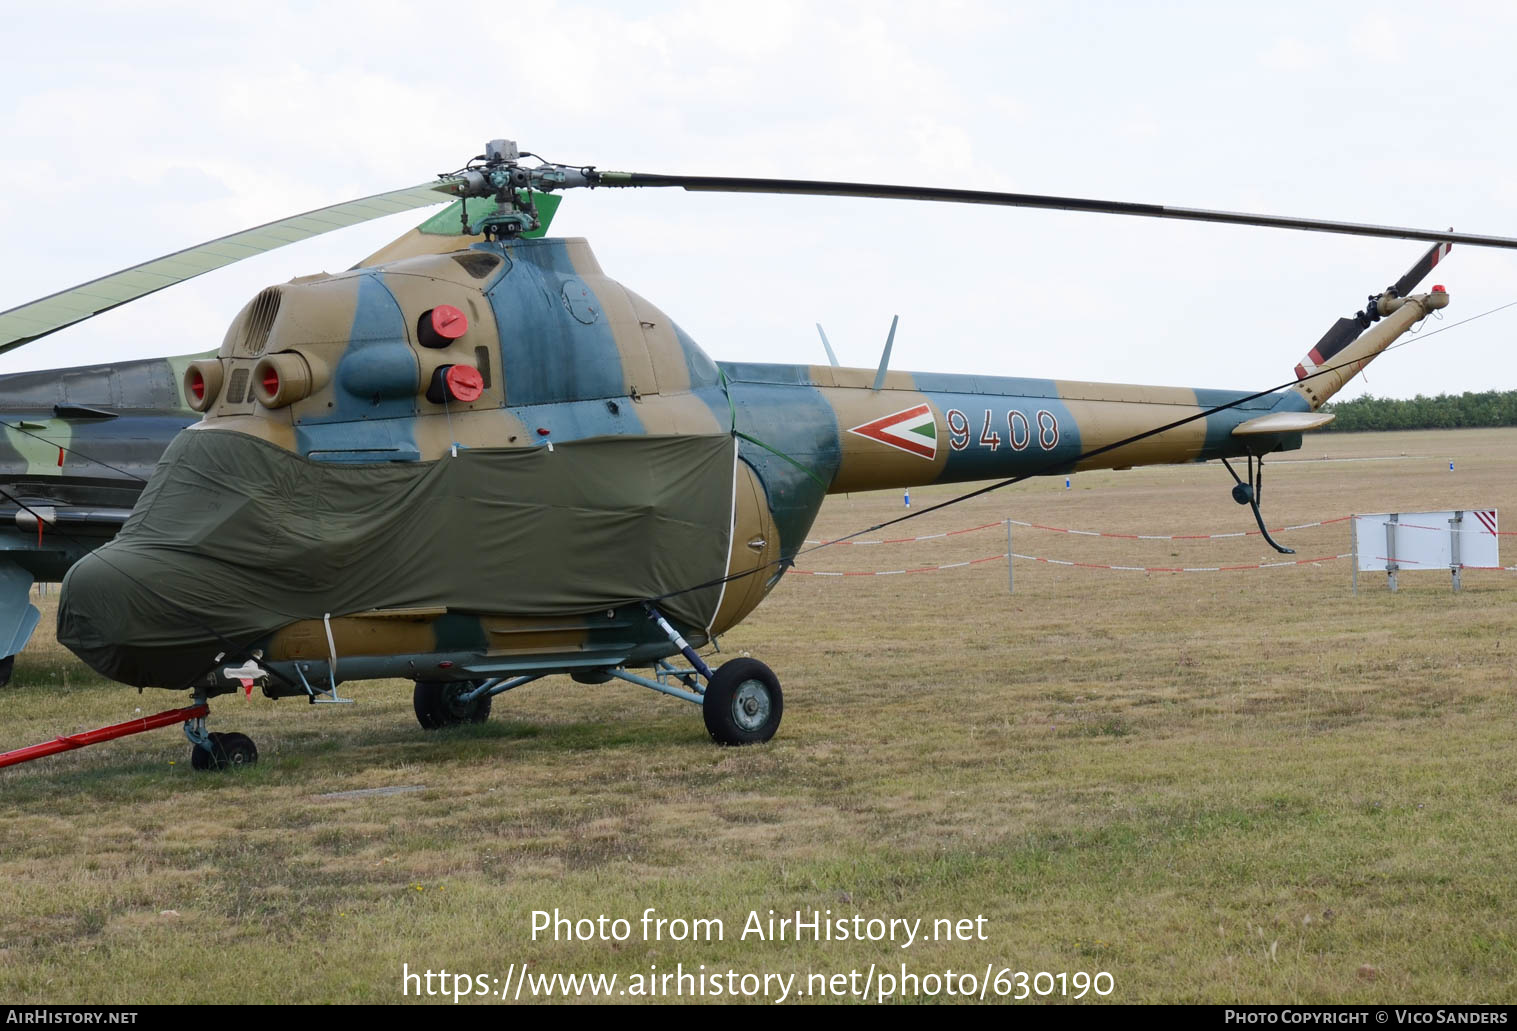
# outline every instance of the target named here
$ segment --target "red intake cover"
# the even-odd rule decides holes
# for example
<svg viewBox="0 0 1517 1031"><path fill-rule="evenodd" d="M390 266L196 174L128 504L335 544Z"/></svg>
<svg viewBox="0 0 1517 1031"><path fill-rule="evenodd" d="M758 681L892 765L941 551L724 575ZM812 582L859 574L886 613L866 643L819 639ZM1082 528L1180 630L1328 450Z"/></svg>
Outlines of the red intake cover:
<svg viewBox="0 0 1517 1031"><path fill-rule="evenodd" d="M428 314L431 327L439 336L451 340L456 340L468 331L468 321L464 313L452 305L443 304L435 307Z"/></svg>
<svg viewBox="0 0 1517 1031"><path fill-rule="evenodd" d="M457 364L448 368L445 374L445 380L450 396L454 399L465 403L476 401L483 393L483 379L478 369L467 365Z"/></svg>

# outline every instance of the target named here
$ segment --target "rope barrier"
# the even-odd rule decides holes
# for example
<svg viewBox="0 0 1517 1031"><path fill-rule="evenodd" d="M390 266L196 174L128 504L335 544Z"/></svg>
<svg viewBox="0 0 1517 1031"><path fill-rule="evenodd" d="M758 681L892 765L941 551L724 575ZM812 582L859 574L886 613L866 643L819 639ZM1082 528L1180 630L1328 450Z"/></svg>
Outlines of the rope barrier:
<svg viewBox="0 0 1517 1031"><path fill-rule="evenodd" d="M791 574L830 577L867 576L881 576L902 575L932 572L965 567L995 561L1005 561L1007 553L1001 553L971 560L941 565L906 569L875 571L828 571L806 570L792 567Z"/></svg>
<svg viewBox="0 0 1517 1031"><path fill-rule="evenodd" d="M895 569L860 571L809 570L792 567L791 572L796 575L829 577L894 576L937 572L1010 559L1077 568L1125 572L1162 573L1197 573L1247 571L1315 565L1352 558L1352 553L1348 553L1274 562L1196 567L1144 566L1085 562L1011 552L1002 552L966 561ZM1127 534L1058 527L1012 519L961 529L906 538L871 540L850 540L836 542L854 545L876 545L913 543L1014 526L1078 536L1131 540L1186 541L1233 539L1260 536L1259 531L1235 532L1220 534ZM1354 519L1353 514L1282 527L1271 532L1294 531L1342 523ZM1461 569L1517 572L1517 567L1463 565ZM1398 523L1399 528L1450 532L1450 528ZM1489 529L1454 532L1492 533ZM1417 564L1412 559L1397 559L1403 563Z"/></svg>
<svg viewBox="0 0 1517 1031"><path fill-rule="evenodd" d="M1162 573L1186 573L1244 571L1315 564L1349 558L1351 554L1330 555L1292 561L1212 567L1153 567L1112 565L1082 562L1016 553L1010 553L1013 559L1070 567L1128 572ZM823 571L792 568L791 574L828 577L887 576L926 573L966 567L989 562L1006 560L1007 552L971 560L934 566L875 571Z"/></svg>
<svg viewBox="0 0 1517 1031"><path fill-rule="evenodd" d="M1176 541L1235 539L1261 535L1259 530L1209 534L1135 534L1085 530L1052 526L1013 519L1004 519L999 521L962 529L903 538L826 541L821 539L807 539L804 543L808 545L834 544L863 546L913 543L949 537L1003 527L1009 523L1014 526L1072 535L1114 539ZM1347 515L1334 518L1272 528L1269 533L1275 534L1331 525L1348 521L1356 517ZM1476 529L1452 531L1449 527L1432 527L1406 523L1397 523L1399 528L1475 534L1491 533L1497 536L1517 536L1517 531L1495 531Z"/></svg>
<svg viewBox="0 0 1517 1031"><path fill-rule="evenodd" d="M1081 536L1136 540L1214 540L1261 536L1258 530L1213 534L1192 534L1174 535L1117 533L1057 527L1011 519L947 532L905 538L870 540L846 540L830 542L843 545L878 545L912 543L1003 527L1009 523L1014 526ZM1274 528L1269 531L1273 534L1329 525L1350 520L1353 516L1335 518ZM824 544L828 541L808 539L804 542L808 545Z"/></svg>
<svg viewBox="0 0 1517 1031"><path fill-rule="evenodd" d="M1116 565L1082 562L1016 553L1010 553L1014 559L1068 567L1127 572L1162 573L1196 573L1246 571L1320 564L1352 558L1351 553L1328 555L1290 561L1211 567L1153 567ZM1006 560L1007 552L970 560L933 566L877 571L831 571L791 569L790 574L823 577L860 577L906 575L935 572ZM1475 566L1463 565L1463 570L1498 571L1517 572L1517 566Z"/></svg>
<svg viewBox="0 0 1517 1031"><path fill-rule="evenodd" d="M1007 519L968 528L940 533L923 535L914 537L876 540L842 540L834 542L808 539L803 543L809 545L819 545L827 543L834 543L842 545L872 545L910 543L972 533L994 528L1005 527Z"/></svg>
<svg viewBox="0 0 1517 1031"><path fill-rule="evenodd" d="M1350 553L1279 562L1211 567L1146 567L1110 565L1078 562L1012 553L1015 558L1055 565L1132 572L1158 572L1183 573L1241 571L1307 565L1340 560L1351 557Z"/></svg>
<svg viewBox="0 0 1517 1031"><path fill-rule="evenodd" d="M1149 534L1126 534L1070 529L1012 520L1006 520L1017 526L1073 535L1122 539L1145 540L1211 540L1261 536L1259 530L1212 534L1193 534L1171 535ZM1353 515L1280 527L1270 529L1271 534L1294 531L1333 524L1349 520Z"/></svg>

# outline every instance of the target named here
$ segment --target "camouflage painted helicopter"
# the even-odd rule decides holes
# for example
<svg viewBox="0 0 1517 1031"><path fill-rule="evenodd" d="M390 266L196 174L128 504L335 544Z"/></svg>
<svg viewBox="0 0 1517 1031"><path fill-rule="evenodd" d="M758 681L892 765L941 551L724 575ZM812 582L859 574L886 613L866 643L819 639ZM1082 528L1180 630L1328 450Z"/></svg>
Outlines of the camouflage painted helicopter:
<svg viewBox="0 0 1517 1031"><path fill-rule="evenodd" d="M68 571L59 608L58 638L95 669L123 683L193 691L196 706L182 713L197 769L255 761L257 748L244 735L207 732L205 701L236 689L338 702L344 680L410 678L418 721L430 728L487 718L493 696L554 673L592 684L617 678L699 704L710 736L723 745L768 741L780 723L784 698L774 673L748 656L710 669L696 651L748 615L784 575L828 493L1216 459L1248 462L1232 492L1258 519L1263 459L1333 418L1318 410L1352 375L1449 297L1442 287L1412 293L1454 242L1517 248L1506 238L1077 199L902 186L615 173L544 163L527 166L513 143L497 140L463 169L437 182L297 217L232 238L251 251L423 202L458 199L459 231L403 238L379 262L265 289L236 316L217 355L188 364L184 394L202 419L172 441L120 533ZM537 236L553 192L570 187L634 187L855 196L1069 209L1424 240L1433 245L1404 277L1332 327L1297 367L1294 387L1261 393L890 371L887 353L877 369L715 362L662 311L603 274L586 241ZM223 240L0 315L0 348L18 345L103 310L229 260Z"/></svg>

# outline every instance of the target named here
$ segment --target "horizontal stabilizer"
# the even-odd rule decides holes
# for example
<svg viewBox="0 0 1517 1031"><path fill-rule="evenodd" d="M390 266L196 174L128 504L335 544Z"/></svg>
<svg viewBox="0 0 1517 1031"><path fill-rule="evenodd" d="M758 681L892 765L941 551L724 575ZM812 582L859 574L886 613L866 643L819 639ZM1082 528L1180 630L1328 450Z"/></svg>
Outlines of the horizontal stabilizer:
<svg viewBox="0 0 1517 1031"><path fill-rule="evenodd" d="M1306 432L1323 428L1335 418L1333 413L1313 412L1276 412L1246 421L1233 429L1232 434L1236 436L1250 436Z"/></svg>

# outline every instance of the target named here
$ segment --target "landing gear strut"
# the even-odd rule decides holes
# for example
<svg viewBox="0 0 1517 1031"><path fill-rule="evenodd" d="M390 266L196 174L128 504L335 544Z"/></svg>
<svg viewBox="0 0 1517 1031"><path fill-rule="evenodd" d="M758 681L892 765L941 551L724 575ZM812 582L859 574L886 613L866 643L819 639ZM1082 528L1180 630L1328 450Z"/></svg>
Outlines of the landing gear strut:
<svg viewBox="0 0 1517 1031"><path fill-rule="evenodd" d="M713 740L724 746L755 744L771 740L778 728L783 714L783 697L778 679L768 667L758 660L746 657L732 659L713 671L652 603L643 603L649 618L659 627L691 665L690 670L678 670L662 659L656 666L656 681L621 668L606 671L612 676L700 705L706 727ZM671 679L684 687L675 687Z"/></svg>
<svg viewBox="0 0 1517 1031"><path fill-rule="evenodd" d="M1238 475L1226 458L1222 458L1223 464L1235 480L1232 496L1236 503L1250 506L1264 540L1280 554L1295 554L1294 550L1281 545L1272 538L1261 515L1263 456L1259 455L1257 459L1257 472L1255 466L1255 456L1250 452L1247 457L1248 465L1248 476L1246 480Z"/></svg>
<svg viewBox="0 0 1517 1031"><path fill-rule="evenodd" d="M750 657L734 658L713 671L652 603L643 603L648 616L689 663L688 669L675 666L671 658L654 660L650 676L633 672L624 666L593 666L566 671L579 683L602 684L616 678L700 706L708 733L716 743L729 747L767 742L775 735L783 715L783 696L777 676L763 663ZM560 670L548 670L485 680L415 681L413 708L422 727L431 730L487 720L493 697Z"/></svg>
<svg viewBox="0 0 1517 1031"><path fill-rule="evenodd" d="M431 730L467 723L481 723L487 719L491 711L492 697L489 693L479 694L475 690L481 685L470 681L417 681L413 695L413 707L418 720L423 728Z"/></svg>
<svg viewBox="0 0 1517 1031"><path fill-rule="evenodd" d="M253 765L258 761L258 751L252 739L240 733L224 733L208 732L205 727L206 715L201 715L184 722L184 732L192 746L190 760L192 768L198 771L219 771L229 768L240 768ZM196 697L197 704L204 709L204 698Z"/></svg>

